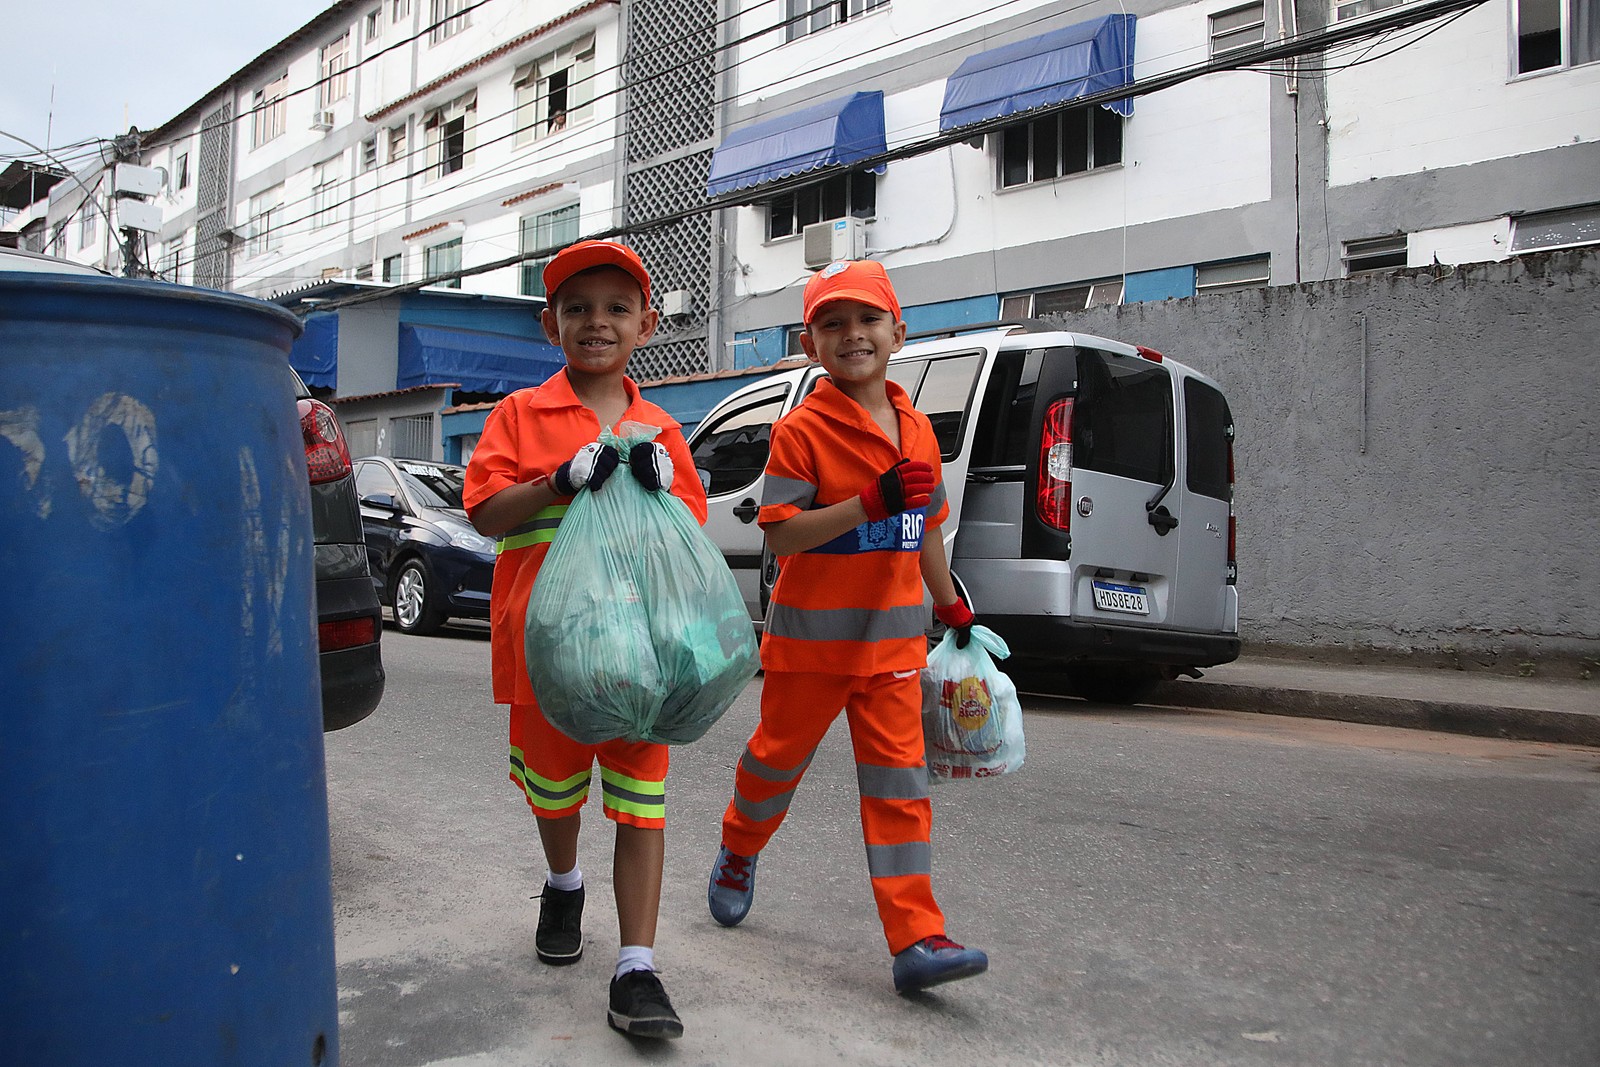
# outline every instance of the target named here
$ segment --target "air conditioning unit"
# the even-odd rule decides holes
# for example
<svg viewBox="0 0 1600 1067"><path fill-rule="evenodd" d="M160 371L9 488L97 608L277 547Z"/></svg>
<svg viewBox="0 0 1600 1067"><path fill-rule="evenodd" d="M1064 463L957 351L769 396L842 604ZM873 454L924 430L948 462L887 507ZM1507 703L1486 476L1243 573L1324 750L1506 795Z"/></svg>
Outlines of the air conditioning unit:
<svg viewBox="0 0 1600 1067"><path fill-rule="evenodd" d="M861 259L865 252L865 222L853 216L806 225L803 230L803 249L804 263L807 268L816 269L835 261Z"/></svg>
<svg viewBox="0 0 1600 1067"><path fill-rule="evenodd" d="M691 309L688 291L680 290L670 290L662 293L660 297L660 310L663 317L674 318L688 315Z"/></svg>
<svg viewBox="0 0 1600 1067"><path fill-rule="evenodd" d="M331 110L320 110L313 112L313 117L311 128L323 130L331 129L334 125L334 112Z"/></svg>

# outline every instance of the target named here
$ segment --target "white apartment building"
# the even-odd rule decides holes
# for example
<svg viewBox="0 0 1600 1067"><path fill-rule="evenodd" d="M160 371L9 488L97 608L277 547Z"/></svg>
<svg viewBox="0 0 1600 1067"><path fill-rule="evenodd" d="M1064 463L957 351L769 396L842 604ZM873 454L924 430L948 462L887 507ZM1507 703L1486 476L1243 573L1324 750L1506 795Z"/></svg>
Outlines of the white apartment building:
<svg viewBox="0 0 1600 1067"><path fill-rule="evenodd" d="M164 169L163 224L147 253L162 277L270 297L329 278L409 284L601 233L620 232L650 263L668 319L634 366L640 379L770 365L796 349L800 289L809 271L836 255L872 255L891 269L913 330L1255 286L1299 284L1406 266L1483 261L1600 238L1600 0L1147 0L1069 3L1038 0L340 0L160 128L142 135L141 162ZM64 180L13 220L74 258L119 264L105 220L75 209L78 183ZM539 295L537 262L442 281L474 293ZM1292 59L1256 59L1278 46L1298 52Z"/></svg>
<svg viewBox="0 0 1600 1067"><path fill-rule="evenodd" d="M1427 0L1218 0L1065 5L1037 0L968 4L938 0L770 0L721 4L730 43L721 135L709 173L707 196L744 205L721 210L717 296L740 364L762 365L795 351L801 288L809 271L837 254L869 255L890 268L913 330L1259 285L1286 285L1412 265L1481 261L1600 238L1600 4L1595 0L1482 0L1407 28L1363 36L1293 60L1214 70L1280 44L1371 26L1433 5ZM1105 106L1072 106L1074 98L1174 78L1169 87ZM841 163L810 183L803 176L818 164ZM948 144L965 127L980 132Z"/></svg>
<svg viewBox="0 0 1600 1067"><path fill-rule="evenodd" d="M617 0L342 0L258 57L167 124L143 135L142 159L166 172L165 218L153 264L163 278L268 297L331 278L404 284L511 257L615 226L619 40ZM497 295L543 295L536 262L439 283Z"/></svg>

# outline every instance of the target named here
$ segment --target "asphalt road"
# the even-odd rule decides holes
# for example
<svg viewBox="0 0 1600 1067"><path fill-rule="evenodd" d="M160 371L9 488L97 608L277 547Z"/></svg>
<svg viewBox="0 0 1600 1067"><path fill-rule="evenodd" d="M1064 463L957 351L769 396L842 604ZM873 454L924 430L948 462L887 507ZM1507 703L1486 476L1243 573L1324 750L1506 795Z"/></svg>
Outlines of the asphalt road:
<svg viewBox="0 0 1600 1067"><path fill-rule="evenodd" d="M432 639L385 633L388 694L369 721L327 737L339 986L341 1061L347 1067L668 1064L1097 1065L1387 1065L1592 1067L1600 1061L1600 751L1274 716L1152 708L1120 709L1028 696L1026 767L1000 780L939 786L934 799L935 886L954 938L990 952L991 973L912 998L895 996L865 873L849 747L842 723L825 740L784 827L762 858L754 911L740 928L725 931L709 918L703 894L736 759L755 720L759 679L702 741L674 750L658 965L687 1028L682 1041L638 1045L606 1028L604 996L616 955L608 825L591 799L580 855L589 890L584 960L560 970L537 963L532 944L542 866L531 815L507 778L504 712L489 701L485 632L458 628Z"/></svg>

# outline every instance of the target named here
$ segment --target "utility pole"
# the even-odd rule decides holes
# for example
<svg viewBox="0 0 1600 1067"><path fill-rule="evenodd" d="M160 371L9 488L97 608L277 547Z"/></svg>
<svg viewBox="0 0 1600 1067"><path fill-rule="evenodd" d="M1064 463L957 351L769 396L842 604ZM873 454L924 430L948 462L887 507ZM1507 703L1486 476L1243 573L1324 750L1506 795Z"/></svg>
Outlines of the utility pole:
<svg viewBox="0 0 1600 1067"><path fill-rule="evenodd" d="M137 128L130 127L128 133L113 139L114 165L112 187L117 213L117 223L122 235L123 273L125 277L154 277L153 272L143 260L143 233L159 231L161 211L157 205L142 198L158 195L162 178L156 170L135 165L132 161L138 159L141 139Z"/></svg>

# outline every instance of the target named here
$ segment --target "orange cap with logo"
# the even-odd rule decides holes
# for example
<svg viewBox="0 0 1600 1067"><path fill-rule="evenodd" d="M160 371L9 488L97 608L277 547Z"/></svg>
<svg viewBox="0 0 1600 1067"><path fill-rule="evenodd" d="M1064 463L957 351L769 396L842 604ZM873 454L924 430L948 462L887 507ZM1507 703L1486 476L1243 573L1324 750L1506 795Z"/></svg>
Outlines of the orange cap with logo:
<svg viewBox="0 0 1600 1067"><path fill-rule="evenodd" d="M579 272L601 266L613 266L628 272L641 285L644 307L650 304L651 287L649 274L638 254L628 247L618 242L607 240L585 240L573 244L560 251L545 267L542 273L547 299L553 298L560 285Z"/></svg>
<svg viewBox="0 0 1600 1067"><path fill-rule="evenodd" d="M901 318L901 307L883 266L875 260L835 261L811 276L803 292L803 321L809 324L821 306L837 300L853 300L891 313L897 323Z"/></svg>

